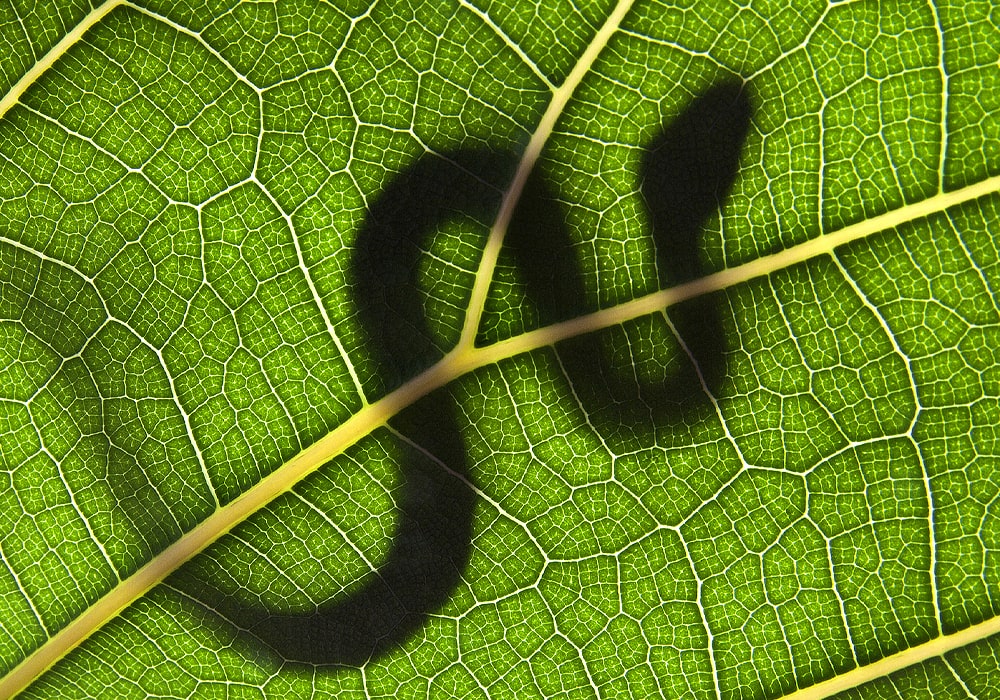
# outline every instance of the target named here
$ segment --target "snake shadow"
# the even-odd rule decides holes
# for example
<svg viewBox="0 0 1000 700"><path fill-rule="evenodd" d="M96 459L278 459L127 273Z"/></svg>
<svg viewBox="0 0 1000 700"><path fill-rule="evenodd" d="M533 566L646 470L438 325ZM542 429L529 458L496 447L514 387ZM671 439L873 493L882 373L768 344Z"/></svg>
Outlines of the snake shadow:
<svg viewBox="0 0 1000 700"><path fill-rule="evenodd" d="M407 642L456 590L471 556L475 499L466 451L447 388L435 391L389 421L392 427L418 444L433 460L414 453L403 469L394 541L384 562L355 588L305 614L285 614L215 594L209 604L283 660L320 665L359 666ZM428 325L416 271L432 234L448 221L464 215L488 226L500 204L499 189L485 184L498 173L512 173L517 161L512 153L484 150L466 150L439 156L426 155L394 180L373 203L358 236L350 275L359 317L381 374L381 391L388 391L443 356ZM641 165L641 187L656 248L660 287L700 276L699 236L704 223L715 212L735 179L740 150L749 126L750 106L742 83L724 83L699 96L646 150ZM568 377L584 407L598 417L596 428L612 432L677 416L684 405L705 400L704 387L716 389L724 376L725 346L718 304L711 296L690 301L670 310L670 316L692 362L660 383L637 380L629 367L619 367L609 353L604 331L559 343L556 349ZM541 324L553 323L589 311L582 277L559 204L542 180L532 177L513 217L503 255L512 256Z"/></svg>
<svg viewBox="0 0 1000 700"><path fill-rule="evenodd" d="M272 614L253 627L253 633L283 659L322 665L361 665L404 643L423 625L429 615L443 606L457 587L471 555L475 498L465 448L447 387L420 399L391 420L391 427L417 444L424 455L410 449L402 473L394 538L384 562L355 591L321 606L315 613L304 615ZM508 180L517 164L513 155L484 150L466 150L437 155L426 155L392 181L371 206L355 242L351 268L351 287L369 350L378 361L377 392L387 392L438 361L446 351L429 326L417 269L434 235L443 225L461 218L471 219L484 233L500 207L502 187L489 184Z"/></svg>
<svg viewBox="0 0 1000 700"><path fill-rule="evenodd" d="M657 314L555 344L561 367L593 426L608 444L633 447L657 426L664 428L705 419L710 396L718 391L725 376L726 343L718 294L708 294L674 305L663 314ZM640 166L640 186L655 252L660 290L704 275L700 252L703 227L720 207L736 179L741 150L750 126L751 106L746 84L735 81L719 83L691 102L645 149ZM527 188L504 245L520 272L543 325L559 322L596 309L587 305L583 283L559 209L542 182ZM631 349L635 338L648 345L667 337L666 346L651 348L652 377L634 370L639 361Z"/></svg>

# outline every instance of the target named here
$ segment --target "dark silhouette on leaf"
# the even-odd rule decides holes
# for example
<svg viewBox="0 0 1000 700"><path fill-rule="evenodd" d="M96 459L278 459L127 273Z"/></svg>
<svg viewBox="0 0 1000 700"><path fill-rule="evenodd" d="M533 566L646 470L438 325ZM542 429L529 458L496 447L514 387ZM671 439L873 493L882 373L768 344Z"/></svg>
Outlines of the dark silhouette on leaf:
<svg viewBox="0 0 1000 700"><path fill-rule="evenodd" d="M642 194L647 206L656 247L661 288L701 277L699 236L705 223L720 207L736 178L741 150L750 126L751 108L745 85L736 82L721 84L694 101L687 109L649 148L642 163ZM703 296L680 304L669 312L679 335L683 339L709 390L717 390L723 378L724 339L719 309L712 296Z"/></svg>
<svg viewBox="0 0 1000 700"><path fill-rule="evenodd" d="M323 665L360 665L404 643L455 592L470 557L475 500L464 447L447 389L439 389L393 418L390 424L435 458L415 457L404 466L397 531L386 561L357 588L307 614L284 614L251 607L225 596L199 595L286 660ZM462 215L487 224L496 215L500 191L484 183L514 169L515 157L503 152L463 151L440 157L426 156L392 182L372 206L357 239L352 284L361 319L381 370L381 390L387 391L434 363L445 351L434 343L420 300L416 270L433 232L449 219ZM735 179L740 148L749 126L750 105L739 84L724 84L699 97L648 149L642 162L642 193L648 208L662 286L696 278L702 272L698 251L699 232ZM703 399L702 380L713 390L723 378L724 346L719 311L712 296L681 304L669 313L695 363L659 384L636 380L630 368L615 361L615 329L561 342L556 349L575 390L601 430L621 431L680 415L680 408ZM558 203L538 177L528 182L507 236L505 255L513 256L542 325L566 319L588 310L580 273Z"/></svg>
<svg viewBox="0 0 1000 700"><path fill-rule="evenodd" d="M672 345L661 352L675 357L648 358L666 370L653 380L640 376L633 370L638 358L626 363L620 359L634 357L626 333L672 335L663 316L646 317L615 327L563 341L556 346L560 362L593 424L610 443L632 442L652 426L669 426L680 420L691 422L702 418L689 413L704 410L708 391L716 392L724 376L725 343L717 295L707 295L681 303L667 313L684 346ZM641 193L646 204L656 254L660 289L702 276L699 239L705 222L716 212L736 177L740 152L750 124L750 103L742 82L721 83L693 101L646 149L641 164ZM582 279L570 248L571 243L554 199L540 181L533 180L527 188L512 223L506 244L521 273L542 325L569 319L594 308L586 305Z"/></svg>
<svg viewBox="0 0 1000 700"><path fill-rule="evenodd" d="M470 486L465 449L447 389L439 389L392 418L391 426L418 445L426 455L411 450L402 474L396 531L386 559L358 588L318 607L314 612L285 614L260 608L206 588L205 582L185 582L182 586L268 646L284 660L322 665L361 665L403 643L453 594L470 557L475 497ZM451 220L465 217L488 227L499 209L502 185L490 186L489 181L507 182L517 162L513 155L471 150L423 157L389 184L370 208L355 243L351 269L351 286L370 351L378 361L378 392L387 392L434 363L443 355L429 328L418 283L418 267L435 231Z"/></svg>
<svg viewBox="0 0 1000 700"><path fill-rule="evenodd" d="M355 242L351 266L351 289L368 341L368 348L378 360L380 390L371 393L387 392L438 361L449 348L438 347L427 325L417 273L418 265L429 247L431 237L445 222L464 219L480 224L485 235L500 206L502 185L510 178L517 164L514 155L484 150L467 150L447 153L441 156L425 155L394 179L371 205Z"/></svg>
<svg viewBox="0 0 1000 700"><path fill-rule="evenodd" d="M428 614L440 608L453 593L468 562L471 551L474 492L456 473L466 477L464 445L454 420L450 397L440 390L410 407L391 422L404 435L418 436L419 445L441 463L421 457L412 458L405 466L396 532L385 562L354 591L323 605L314 613L254 615L262 618L249 629L285 660L324 665L361 665L401 644L422 626ZM446 464L454 474L441 467Z"/></svg>

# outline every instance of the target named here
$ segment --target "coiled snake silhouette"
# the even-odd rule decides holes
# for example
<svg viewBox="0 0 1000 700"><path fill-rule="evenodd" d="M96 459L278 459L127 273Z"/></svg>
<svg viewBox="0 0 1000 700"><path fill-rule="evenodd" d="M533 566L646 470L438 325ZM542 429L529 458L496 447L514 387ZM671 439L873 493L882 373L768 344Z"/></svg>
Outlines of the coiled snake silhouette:
<svg viewBox="0 0 1000 700"><path fill-rule="evenodd" d="M450 468L417 460L404 467L397 528L387 559L357 590L304 615L253 609L236 600L214 601L214 607L248 631L284 660L323 665L361 665L404 643L454 592L470 559L475 501L464 446L447 389L436 390L390 421L402 434L419 435L421 447ZM382 381L387 390L432 364L444 354L431 338L417 286L416 271L430 235L446 222L465 215L485 224L500 206L497 190L485 185L478 174L512 172L516 162L514 154L488 150L462 150L439 156L425 156L396 178L372 204L356 241L351 278L360 318L378 360ZM745 84L738 81L718 84L699 97L647 147L641 165L641 189L655 246L660 287L690 280L702 274L697 245L701 229L735 181L741 147L750 125L750 105ZM670 309L670 318L689 355L688 368L653 384L613 364L606 347L615 340L606 330L559 343L554 351L593 425L610 439L682 418L686 408L703 400L723 379L725 345L718 303L708 295ZM501 262L516 265L541 324L553 323L588 311L583 285L558 204L539 178L531 177L505 239Z"/></svg>

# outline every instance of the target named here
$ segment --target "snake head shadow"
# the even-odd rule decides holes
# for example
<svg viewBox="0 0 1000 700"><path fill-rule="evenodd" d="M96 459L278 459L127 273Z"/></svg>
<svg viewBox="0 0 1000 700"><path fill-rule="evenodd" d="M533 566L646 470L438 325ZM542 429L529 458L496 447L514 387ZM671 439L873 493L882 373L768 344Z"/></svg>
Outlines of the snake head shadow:
<svg viewBox="0 0 1000 700"><path fill-rule="evenodd" d="M557 343L559 361L590 421L609 445L635 445L654 426L667 429L681 422L688 424L703 418L709 396L718 390L725 375L726 346L719 303L720 294L701 296L676 305L667 311ZM639 189L645 207L656 258L659 289L696 279L703 274L700 240L705 226L717 212L736 179L742 146L749 130L751 110L747 87L740 81L718 83L693 101L644 149L639 168ZM571 240L554 197L537 178L528 185L504 247L520 272L543 325L558 322L596 309L588 301ZM654 371L645 375L637 370L643 362ZM655 338L665 339L657 348Z"/></svg>
<svg viewBox="0 0 1000 700"><path fill-rule="evenodd" d="M456 410L445 387L420 400L391 421L391 426L415 445L402 469L397 528L385 561L356 588L303 615L264 610L200 586L200 596L284 660L323 665L361 665L403 644L447 601L461 581L470 556L475 499L464 446L455 417ZM416 272L431 235L445 222L464 215L487 227L499 208L502 184L513 172L517 159L505 151L467 150L441 156L424 156L390 183L370 208L357 239L351 269L359 316L381 376L372 380L385 392L435 362L444 352L429 329ZM691 280L702 274L698 242L704 222L715 213L736 176L740 150L749 127L750 105L741 83L724 83L699 96L643 153L640 183L656 251L660 287ZM623 338L606 339L607 330L562 342L556 348L575 391L597 427L612 432L677 416L680 409L715 388L723 376L725 347L717 301L705 296L669 309L672 325L688 350L688 365L659 383L637 380L632 368L614 360L614 344ZM517 267L541 324L553 323L587 311L587 297L560 205L538 177L531 177L510 226L503 255Z"/></svg>

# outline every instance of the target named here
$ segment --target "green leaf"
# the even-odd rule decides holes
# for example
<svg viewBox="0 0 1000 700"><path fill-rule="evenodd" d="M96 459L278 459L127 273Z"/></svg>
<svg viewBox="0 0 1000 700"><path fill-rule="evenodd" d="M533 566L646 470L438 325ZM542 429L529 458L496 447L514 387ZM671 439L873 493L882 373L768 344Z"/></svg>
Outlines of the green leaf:
<svg viewBox="0 0 1000 700"><path fill-rule="evenodd" d="M987 697L1000 683L1000 433L1000 254L1000 14L989 2L801 4L704 0L682 7L651 2L220 2L110 1L96 7L59 0L0 6L0 695L34 698L601 697ZM753 115L735 180L694 241L665 256L656 221L686 216L674 190L661 208L646 169L662 137L717 87L738 84ZM369 592L393 562L417 606L404 634L364 662L310 664L282 656L267 620L313 644L299 622ZM399 200L413 209L453 206L406 249L368 232L410 226ZM410 525L449 544L450 559L398 558ZM699 336L716 319L721 353L707 353ZM382 270L364 296L357 269L363 260ZM415 309L423 318L378 316L381 303ZM362 605L358 634L386 621ZM537 230L566 237L534 250Z"/></svg>

